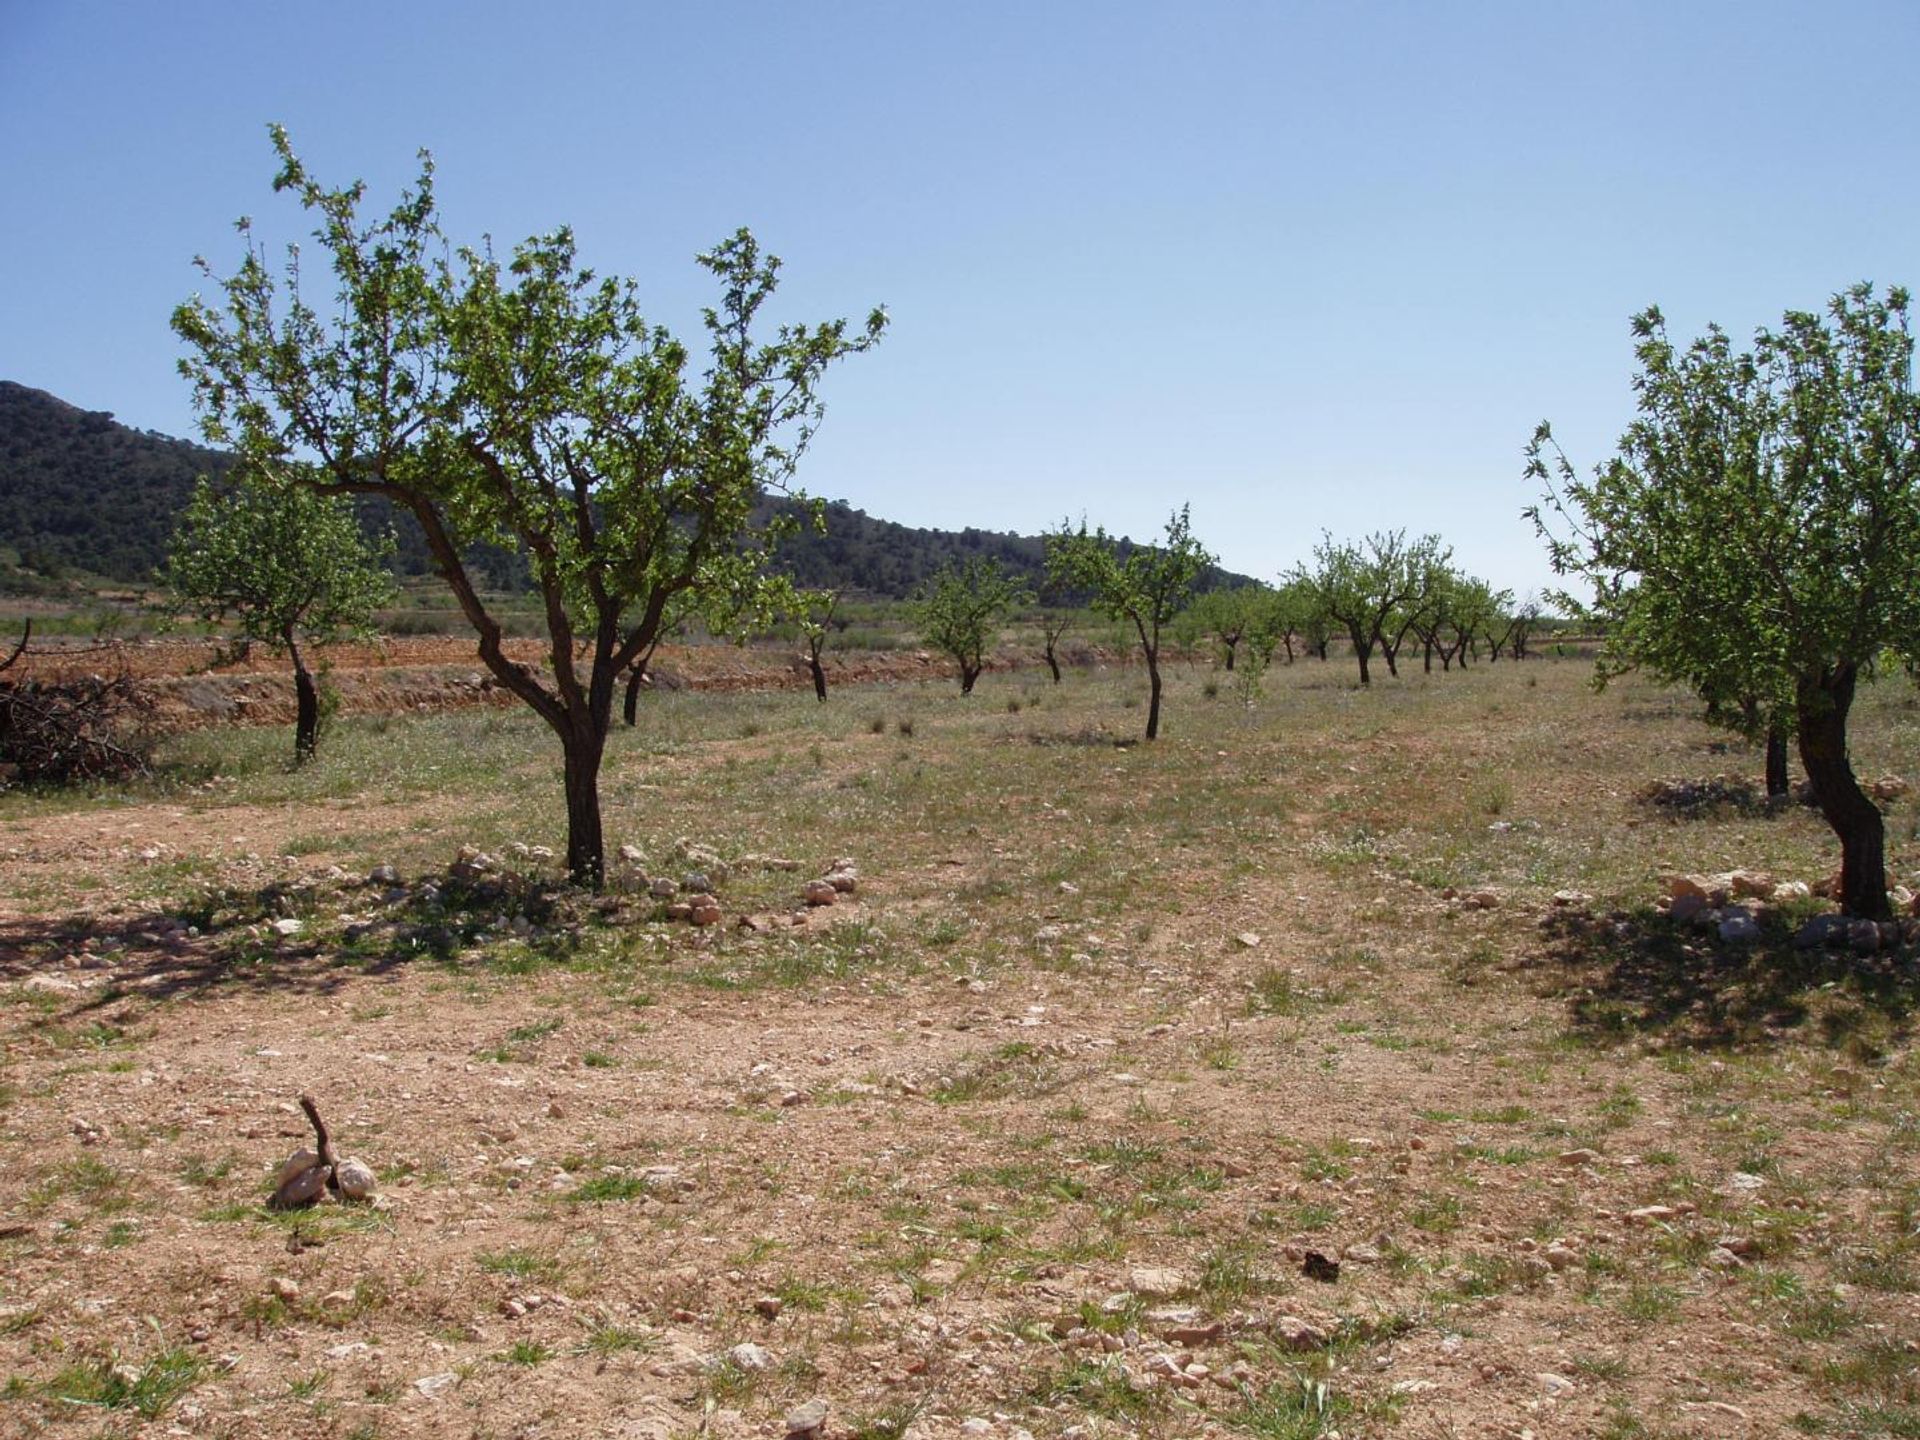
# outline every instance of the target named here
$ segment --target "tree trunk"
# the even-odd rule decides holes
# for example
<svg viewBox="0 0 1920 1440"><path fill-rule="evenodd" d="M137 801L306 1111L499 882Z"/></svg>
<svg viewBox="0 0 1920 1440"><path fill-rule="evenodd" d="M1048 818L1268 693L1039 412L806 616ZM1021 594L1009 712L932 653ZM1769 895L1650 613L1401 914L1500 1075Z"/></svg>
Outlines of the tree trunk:
<svg viewBox="0 0 1920 1440"><path fill-rule="evenodd" d="M636 665L630 670L624 698L623 711L624 723L631 728L637 724L637 706L639 694L645 681L646 671L644 665Z"/></svg>
<svg viewBox="0 0 1920 1440"><path fill-rule="evenodd" d="M1146 739L1150 741L1157 739L1160 715L1162 694L1162 680L1157 662L1157 655L1153 649L1147 649L1146 657L1150 678L1150 701L1146 732Z"/></svg>
<svg viewBox="0 0 1920 1440"><path fill-rule="evenodd" d="M1224 642L1225 652L1225 670L1230 673L1234 671L1237 645L1237 641Z"/></svg>
<svg viewBox="0 0 1920 1440"><path fill-rule="evenodd" d="M604 749L605 736L591 734L591 721L562 734L564 777L568 814L567 866L572 883L597 891L603 887L605 875L605 854L598 786L598 776Z"/></svg>
<svg viewBox="0 0 1920 1440"><path fill-rule="evenodd" d="M1360 683L1363 687L1370 686L1370 661L1372 642L1357 628L1353 628L1349 630L1353 652L1358 662Z"/></svg>
<svg viewBox="0 0 1920 1440"><path fill-rule="evenodd" d="M962 660L961 665L961 692L962 696L970 695L981 669L979 665L970 666Z"/></svg>
<svg viewBox="0 0 1920 1440"><path fill-rule="evenodd" d="M1790 789L1788 766L1788 746L1785 734L1777 726L1769 730L1766 742L1766 769L1765 774L1766 792L1769 798L1786 797Z"/></svg>
<svg viewBox="0 0 1920 1440"><path fill-rule="evenodd" d="M319 707L317 687L290 630L284 638L294 665L297 703L295 753L295 765L301 765L312 759L317 750L319 719Z"/></svg>
<svg viewBox="0 0 1920 1440"><path fill-rule="evenodd" d="M817 699L822 702L829 698L825 673L817 653L809 655L809 666Z"/></svg>
<svg viewBox="0 0 1920 1440"><path fill-rule="evenodd" d="M1056 656L1054 642L1050 637L1045 644L1044 656L1051 673L1053 683L1057 685L1061 683L1062 677L1060 667Z"/></svg>
<svg viewBox="0 0 1920 1440"><path fill-rule="evenodd" d="M1845 912L1863 918L1883 921L1892 918L1884 867L1884 823L1880 812L1858 785L1848 759L1846 725L1858 675L1854 666L1844 665L1813 677L1803 677L1797 688L1796 700L1801 760L1813 784L1819 809L1842 843L1841 902Z"/></svg>

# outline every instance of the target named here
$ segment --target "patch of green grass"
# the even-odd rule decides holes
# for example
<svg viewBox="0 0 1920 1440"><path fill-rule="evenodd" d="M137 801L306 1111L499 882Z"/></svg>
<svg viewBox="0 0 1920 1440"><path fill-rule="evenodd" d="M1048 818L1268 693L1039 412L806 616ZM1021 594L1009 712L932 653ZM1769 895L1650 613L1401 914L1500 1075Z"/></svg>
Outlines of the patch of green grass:
<svg viewBox="0 0 1920 1440"><path fill-rule="evenodd" d="M514 1248L502 1251L483 1251L476 1255L476 1263L483 1273L525 1278L532 1277L551 1277L560 1273L561 1265L553 1257L522 1248Z"/></svg>
<svg viewBox="0 0 1920 1440"><path fill-rule="evenodd" d="M589 1332L585 1345L587 1352L603 1358L623 1353L637 1353L649 1351L656 1343L653 1338L643 1332L607 1323L597 1325Z"/></svg>
<svg viewBox="0 0 1920 1440"><path fill-rule="evenodd" d="M1671 1287L1657 1283L1643 1282L1632 1285L1620 1299L1620 1309L1630 1319L1643 1324L1663 1322L1672 1318L1679 1313L1681 1302L1680 1293Z"/></svg>
<svg viewBox="0 0 1920 1440"><path fill-rule="evenodd" d="M649 1188L644 1177L630 1174L602 1174L587 1181L568 1193L567 1198L575 1202L599 1204L632 1200L646 1194Z"/></svg>
<svg viewBox="0 0 1920 1440"><path fill-rule="evenodd" d="M512 1345L500 1356L505 1363L529 1367L541 1365L553 1357L554 1352L548 1345L528 1340L519 1340Z"/></svg>
<svg viewBox="0 0 1920 1440"><path fill-rule="evenodd" d="M47 1383L44 1393L69 1405L110 1410L128 1410L148 1419L158 1418L205 1377L205 1364L198 1354L182 1346L158 1352L141 1365L103 1359L66 1367Z"/></svg>
<svg viewBox="0 0 1920 1440"><path fill-rule="evenodd" d="M1078 1415L1094 1415L1122 1421L1139 1421L1155 1413L1160 1407L1160 1399L1154 1392L1134 1388L1122 1367L1107 1362L1083 1358L1071 1361L1057 1371L1041 1379L1033 1388L1033 1396L1039 1403L1056 1407L1065 1406Z"/></svg>
<svg viewBox="0 0 1920 1440"><path fill-rule="evenodd" d="M1804 1296L1790 1303L1783 1327L1787 1334L1799 1339L1812 1340L1831 1340L1846 1333L1859 1325L1861 1316L1836 1297L1825 1296Z"/></svg>
<svg viewBox="0 0 1920 1440"><path fill-rule="evenodd" d="M1406 1211L1407 1222L1416 1228L1434 1234L1445 1234L1459 1229L1464 1219L1464 1206L1459 1197L1449 1193L1428 1194Z"/></svg>
<svg viewBox="0 0 1920 1440"><path fill-rule="evenodd" d="M1303 1376L1273 1383L1256 1394L1248 1396L1231 1418L1236 1427L1263 1440L1314 1440L1338 1428L1340 1418L1352 1409L1352 1403L1322 1380Z"/></svg>

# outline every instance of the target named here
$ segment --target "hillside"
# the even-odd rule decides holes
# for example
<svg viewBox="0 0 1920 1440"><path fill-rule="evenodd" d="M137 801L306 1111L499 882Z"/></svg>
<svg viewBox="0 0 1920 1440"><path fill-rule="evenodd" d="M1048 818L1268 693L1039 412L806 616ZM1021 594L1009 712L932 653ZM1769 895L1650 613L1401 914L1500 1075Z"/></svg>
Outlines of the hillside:
<svg viewBox="0 0 1920 1440"><path fill-rule="evenodd" d="M0 543L15 553L4 558L46 576L75 569L122 581L145 580L163 559L175 516L187 501L197 475L222 472L232 463L229 456L192 443L124 426L109 413L85 411L43 391L0 380Z"/></svg>
<svg viewBox="0 0 1920 1440"><path fill-rule="evenodd" d="M75 571L133 584L148 580L165 556L170 534L198 475L224 473L232 457L190 442L122 425L108 412L85 411L39 389L0 380L0 583L23 567L41 578ZM805 528L783 547L780 563L803 584L887 599L903 598L923 579L949 561L980 555L998 559L1007 569L1038 584L1044 566L1043 543L1039 538L969 528L961 531L914 528L873 517L841 501L826 506L826 534ZM398 541L394 569L404 577L430 571L423 541L411 519L377 499L362 503L363 520L373 529L393 528ZM492 584L509 585L525 572L510 556L477 550L473 559Z"/></svg>

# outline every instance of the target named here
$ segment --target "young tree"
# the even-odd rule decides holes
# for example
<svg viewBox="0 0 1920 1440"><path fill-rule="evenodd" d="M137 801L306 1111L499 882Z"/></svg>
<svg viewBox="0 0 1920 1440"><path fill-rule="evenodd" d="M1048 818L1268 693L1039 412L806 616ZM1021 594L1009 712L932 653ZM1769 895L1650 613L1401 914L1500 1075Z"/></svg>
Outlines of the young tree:
<svg viewBox="0 0 1920 1440"><path fill-rule="evenodd" d="M1409 566L1404 530L1369 535L1363 545L1350 542L1334 542L1328 533L1315 547L1313 568L1296 567L1292 579L1311 588L1315 608L1346 630L1358 665L1361 686L1370 686L1370 660L1386 622L1407 599L1416 582Z"/></svg>
<svg viewBox="0 0 1920 1440"><path fill-rule="evenodd" d="M1042 609L1039 620L1043 641L1043 653L1054 683L1061 684L1062 674L1058 656L1058 648L1062 637L1072 624L1075 616L1071 610L1049 605Z"/></svg>
<svg viewBox="0 0 1920 1440"><path fill-rule="evenodd" d="M1139 637L1151 680L1146 739L1157 739L1163 687L1159 664L1162 630L1186 606L1196 582L1215 559L1191 534L1189 508L1184 506L1170 517L1162 545L1136 546L1110 538L1102 528L1089 532L1084 519L1076 531L1068 523L1046 536L1048 572L1060 585L1089 592L1093 608L1112 619L1132 622Z"/></svg>
<svg viewBox="0 0 1920 1440"><path fill-rule="evenodd" d="M1240 644L1269 624L1275 596L1269 587L1256 583L1213 589L1196 598L1191 611L1202 634L1211 635L1220 646L1226 672L1234 671Z"/></svg>
<svg viewBox="0 0 1920 1440"><path fill-rule="evenodd" d="M1846 724L1858 682L1885 656L1920 658L1920 399L1914 392L1907 292L1859 285L1833 298L1824 315L1789 311L1778 330L1760 330L1753 351L1737 354L1717 327L1682 352L1669 341L1659 311L1635 317L1638 412L1612 461L1581 482L1543 424L1529 449L1529 474L1546 492L1532 512L1559 572L1587 580L1595 593L1590 612L1608 625L1599 682L1633 664L1695 689L1722 720L1793 729L1820 809L1842 845L1842 905L1858 917L1888 919L1882 814L1857 784L1848 757Z"/></svg>
<svg viewBox="0 0 1920 1440"><path fill-rule="evenodd" d="M821 658L822 653L834 622L834 613L841 598L841 591L800 592L792 613L807 650L807 661L817 700L824 702L828 697L827 681Z"/></svg>
<svg viewBox="0 0 1920 1440"><path fill-rule="evenodd" d="M1294 643L1297 638L1304 649L1322 661L1327 661L1335 623L1322 604L1319 592L1310 577L1298 571L1283 578L1276 592L1276 622L1279 642L1285 646L1288 664L1294 661Z"/></svg>
<svg viewBox="0 0 1920 1440"><path fill-rule="evenodd" d="M779 528L751 529L754 505L767 490L785 490L822 414L816 387L830 363L877 343L886 319L877 309L864 324L783 325L761 339L757 322L776 285L778 263L743 229L698 258L719 285L720 301L704 312L708 358L703 373L690 377L688 348L643 317L632 282L598 276L580 264L568 229L525 240L503 264L487 246L449 252L437 224L430 159L424 156L419 180L383 218L362 215L363 186L328 189L312 177L276 126L277 190L290 190L317 222L318 248L333 272L330 298L307 293L297 251L278 277L244 221L245 255L226 278L201 265L218 289L216 304L195 297L173 315L207 439L235 447L253 472L334 495L381 494L414 516L496 680L545 720L561 741L568 820L567 868L575 882L598 888L605 872L598 780L617 682L651 648L680 596L752 591ZM544 674L505 656L501 621L489 608L462 557L479 540L524 552L540 595L549 645Z"/></svg>
<svg viewBox="0 0 1920 1440"><path fill-rule="evenodd" d="M256 483L219 491L203 477L179 521L161 578L179 607L211 620L233 619L246 639L288 654L294 669L296 693L295 761L302 764L317 751L320 717L319 692L302 648L304 642L319 644L368 633L375 609L389 601L394 590L382 549L366 542L350 502L298 487Z"/></svg>
<svg viewBox="0 0 1920 1440"><path fill-rule="evenodd" d="M997 639L1001 621L1029 598L1025 584L1003 572L998 559L974 556L958 562L949 562L923 583L910 602L913 616L925 643L953 657L960 668L961 693L968 696L984 666L986 652Z"/></svg>

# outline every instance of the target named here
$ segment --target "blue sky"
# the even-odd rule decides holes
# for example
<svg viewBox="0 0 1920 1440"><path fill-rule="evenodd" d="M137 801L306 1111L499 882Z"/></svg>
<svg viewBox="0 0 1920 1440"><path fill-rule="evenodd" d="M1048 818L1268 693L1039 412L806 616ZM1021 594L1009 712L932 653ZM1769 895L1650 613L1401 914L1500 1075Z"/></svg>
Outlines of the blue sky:
<svg viewBox="0 0 1920 1440"><path fill-rule="evenodd" d="M692 254L744 223L787 262L782 310L794 319L891 309L888 340L829 377L827 422L801 474L807 489L906 523L1036 531L1070 514L1144 537L1190 501L1196 530L1232 569L1268 578L1307 553L1320 532L1439 531L1467 568L1523 591L1548 577L1522 509L1521 446L1545 415L1583 468L1603 458L1631 412L1629 315L1658 302L1681 337L1716 319L1738 336L1857 280L1920 284L1920 106L1913 81L1920 4L1226 4L456 4L287 6L0 0L0 374L148 428L190 435L194 423L167 316L196 287L195 254L231 268L241 213L276 241L302 233L291 202L271 194L266 122L280 120L323 180L366 179L383 202L432 149L446 225L457 241L573 226L593 264L635 277L654 318L691 330L703 297Z"/></svg>

